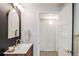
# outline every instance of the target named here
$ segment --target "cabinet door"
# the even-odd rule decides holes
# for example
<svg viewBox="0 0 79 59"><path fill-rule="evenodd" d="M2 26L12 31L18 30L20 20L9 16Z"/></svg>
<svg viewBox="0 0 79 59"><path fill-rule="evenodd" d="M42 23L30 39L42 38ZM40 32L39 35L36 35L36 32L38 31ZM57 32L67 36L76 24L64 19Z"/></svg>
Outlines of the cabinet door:
<svg viewBox="0 0 79 59"><path fill-rule="evenodd" d="M27 51L26 56L33 56L33 44L30 49Z"/></svg>

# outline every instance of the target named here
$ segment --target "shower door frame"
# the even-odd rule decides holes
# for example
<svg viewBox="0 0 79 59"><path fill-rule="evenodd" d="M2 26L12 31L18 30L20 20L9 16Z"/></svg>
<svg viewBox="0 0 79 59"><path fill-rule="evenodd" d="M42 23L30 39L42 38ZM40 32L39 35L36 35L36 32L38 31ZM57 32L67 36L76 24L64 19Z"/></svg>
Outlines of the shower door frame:
<svg viewBox="0 0 79 59"><path fill-rule="evenodd" d="M74 3L72 3L72 56L74 56L74 51L73 53L74 45Z"/></svg>

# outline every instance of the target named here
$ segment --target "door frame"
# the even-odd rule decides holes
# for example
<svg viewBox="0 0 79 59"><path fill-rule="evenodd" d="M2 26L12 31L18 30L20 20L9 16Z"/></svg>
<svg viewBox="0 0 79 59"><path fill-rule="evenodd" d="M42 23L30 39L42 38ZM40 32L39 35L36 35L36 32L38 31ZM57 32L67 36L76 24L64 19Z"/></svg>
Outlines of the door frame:
<svg viewBox="0 0 79 59"><path fill-rule="evenodd" d="M50 12L50 11L39 11L39 12L37 12L37 18L39 22L39 27L40 27L40 15L41 13L48 13L48 14L57 14L57 13L54 13L52 11ZM38 54L40 56L40 36L38 40ZM40 30L39 30L40 31ZM39 32L38 33L39 33ZM40 35L40 34L39 35ZM56 50L57 50L57 49Z"/></svg>
<svg viewBox="0 0 79 59"><path fill-rule="evenodd" d="M74 47L74 3L72 3L72 56L74 56L74 49L73 51Z"/></svg>

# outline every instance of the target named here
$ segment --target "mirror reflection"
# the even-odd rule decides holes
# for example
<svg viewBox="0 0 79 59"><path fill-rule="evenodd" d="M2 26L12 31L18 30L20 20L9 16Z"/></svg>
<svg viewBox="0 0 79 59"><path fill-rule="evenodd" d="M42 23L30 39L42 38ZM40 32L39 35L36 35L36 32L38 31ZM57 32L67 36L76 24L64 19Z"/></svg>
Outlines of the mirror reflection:
<svg viewBox="0 0 79 59"><path fill-rule="evenodd" d="M8 17L8 39L11 38L20 36L19 35L19 17L17 11L15 9L11 9L9 12Z"/></svg>

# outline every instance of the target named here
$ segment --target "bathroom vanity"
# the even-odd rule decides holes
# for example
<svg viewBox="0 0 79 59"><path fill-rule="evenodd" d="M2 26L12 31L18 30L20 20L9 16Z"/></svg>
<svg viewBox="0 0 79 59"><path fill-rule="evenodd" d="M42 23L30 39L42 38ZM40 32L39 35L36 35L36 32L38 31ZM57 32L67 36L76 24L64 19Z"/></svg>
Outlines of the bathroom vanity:
<svg viewBox="0 0 79 59"><path fill-rule="evenodd" d="M7 51L6 51L2 53L6 56L33 56L33 47L32 43L20 43L21 37L21 13L19 9L18 8L17 9L15 5L12 9L10 9L7 15L8 21L7 20L8 24L8 34L7 32L8 36L7 34L8 38L8 47ZM29 34L28 33L28 35L29 35ZM21 44L18 44L19 43Z"/></svg>
<svg viewBox="0 0 79 59"><path fill-rule="evenodd" d="M16 48L15 46L15 50L12 52L6 52L8 51L4 52L5 57L6 56L33 56L33 44L31 43L22 43L24 44L19 44Z"/></svg>
<svg viewBox="0 0 79 59"><path fill-rule="evenodd" d="M33 47L32 43L22 43L15 47L14 50L15 51L10 52L12 51L9 52L5 50L8 50L8 47L12 46L12 48L15 44L16 46L16 42L19 38L21 41L21 34L22 36L21 32L22 34L21 27L21 11L15 6L11 3L6 3L8 4L3 3L5 4L0 4L0 55L3 56L3 55L8 56L32 56L33 54Z"/></svg>

